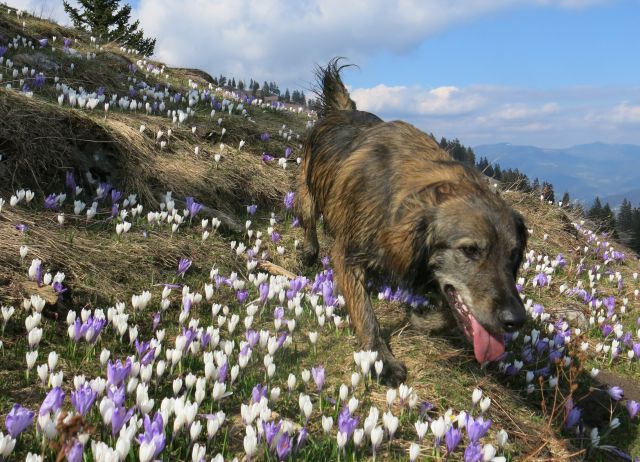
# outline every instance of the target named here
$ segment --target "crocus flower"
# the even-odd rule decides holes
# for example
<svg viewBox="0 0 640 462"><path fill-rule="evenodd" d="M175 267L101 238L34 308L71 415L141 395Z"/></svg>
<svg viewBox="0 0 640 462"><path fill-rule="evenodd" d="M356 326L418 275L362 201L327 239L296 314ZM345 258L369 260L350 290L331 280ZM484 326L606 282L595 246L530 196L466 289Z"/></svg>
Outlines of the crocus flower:
<svg viewBox="0 0 640 462"><path fill-rule="evenodd" d="M274 160L274 157L265 152L266 153L263 153L262 159L266 164L266 162L270 162Z"/></svg>
<svg viewBox="0 0 640 462"><path fill-rule="evenodd" d="M566 419L565 426L567 428L572 428L576 425L577 425L580 419L581 415L581 411L579 407L573 407L569 412Z"/></svg>
<svg viewBox="0 0 640 462"><path fill-rule="evenodd" d="M89 384L86 383L76 391L71 393L71 401L73 405L77 412L84 416L89 410L93 404L97 396L97 392L93 391Z"/></svg>
<svg viewBox="0 0 640 462"><path fill-rule="evenodd" d="M123 363L119 360L113 362L110 360L108 361L107 370L107 380L109 384L113 385L118 386L123 383L130 373L132 366L131 360L128 357L125 363Z"/></svg>
<svg viewBox="0 0 640 462"><path fill-rule="evenodd" d="M133 408L128 410L124 407L120 406L115 408L112 415L111 426L112 424L112 434L113 436L117 435L125 424L129 421L133 414L134 410Z"/></svg>
<svg viewBox="0 0 640 462"><path fill-rule="evenodd" d="M618 400L622 399L624 392L624 391L621 387L617 386L613 386L608 389L607 392L612 399L614 400Z"/></svg>
<svg viewBox="0 0 640 462"><path fill-rule="evenodd" d="M462 434L461 434L460 430L452 426L450 426L446 433L444 437L446 446L448 453L452 453L456 448L459 444L462 438Z"/></svg>
<svg viewBox="0 0 640 462"><path fill-rule="evenodd" d="M304 426L299 432L297 440L295 449L298 450L306 441L308 437L308 430Z"/></svg>
<svg viewBox="0 0 640 462"><path fill-rule="evenodd" d="M45 198L44 203L44 208L48 210L55 210L59 207L58 196L55 194L50 194Z"/></svg>
<svg viewBox="0 0 640 462"><path fill-rule="evenodd" d="M266 133L262 133L260 137L261 141L265 142L269 141L270 137L269 133L265 132Z"/></svg>
<svg viewBox="0 0 640 462"><path fill-rule="evenodd" d="M288 147L285 150L284 156L288 159L291 155L293 151L292 148Z"/></svg>
<svg viewBox="0 0 640 462"><path fill-rule="evenodd" d="M254 215L257 211L257 205L253 204L247 206L247 213L250 215Z"/></svg>
<svg viewBox="0 0 640 462"><path fill-rule="evenodd" d="M195 201L193 197L187 197L186 200L186 207L189 211L190 217L192 218L203 209L203 205Z"/></svg>
<svg viewBox="0 0 640 462"><path fill-rule="evenodd" d="M177 274L182 277L190 267L193 261L186 258L181 258L179 262Z"/></svg>
<svg viewBox="0 0 640 462"><path fill-rule="evenodd" d="M151 459L154 459L161 453L165 446L166 441L166 437L164 433L164 428L162 415L157 411L152 421L147 414L144 418L144 433L138 435L138 442L141 444L145 443L148 444L153 444L154 450Z"/></svg>
<svg viewBox="0 0 640 462"><path fill-rule="evenodd" d="M469 418L467 422L467 431L469 438L473 443L477 443L479 439L486 435L491 425L491 420L486 420L482 417L478 417L477 419Z"/></svg>
<svg viewBox="0 0 640 462"><path fill-rule="evenodd" d="M359 422L359 418L351 415L348 406L345 405L340 413L338 417L338 431L343 433L347 435L347 439L349 439L355 430Z"/></svg>
<svg viewBox="0 0 640 462"><path fill-rule="evenodd" d="M261 399L262 397L266 397L267 395L267 387L260 384L257 384L253 387L252 392L252 402L254 403L258 403Z"/></svg>
<svg viewBox="0 0 640 462"><path fill-rule="evenodd" d="M44 415L50 412L56 413L61 407L64 401L65 395L64 391L59 387L54 387L49 391L47 395L43 401L39 411L39 415Z"/></svg>
<svg viewBox="0 0 640 462"><path fill-rule="evenodd" d="M284 460L288 456L291 451L291 439L286 431L280 437L276 446L276 450L279 460Z"/></svg>
<svg viewBox="0 0 640 462"><path fill-rule="evenodd" d="M293 207L294 199L294 192L287 192L285 195L284 201L285 207L288 211L289 210Z"/></svg>
<svg viewBox="0 0 640 462"><path fill-rule="evenodd" d="M318 367L313 367L311 370L314 382L315 382L317 389L318 392L321 392L325 382L325 371L324 367L320 366Z"/></svg>
<svg viewBox="0 0 640 462"><path fill-rule="evenodd" d="M76 442L72 446L65 448L65 454L67 462L83 462L84 445L80 441L76 440Z"/></svg>
<svg viewBox="0 0 640 462"><path fill-rule="evenodd" d="M118 387L116 386L111 386L107 387L107 396L115 405L117 407L121 406L126 398L124 385Z"/></svg>
<svg viewBox="0 0 640 462"><path fill-rule="evenodd" d="M464 454L464 462L477 462L481 461L483 456L482 447L480 443L474 442L476 443L470 443L466 448Z"/></svg>
<svg viewBox="0 0 640 462"><path fill-rule="evenodd" d="M281 427L281 422L276 423L275 421L267 422L262 421L262 424L266 443L268 447L271 447L273 441L280 431ZM266 388L265 390L265 396L266 394ZM258 401L253 401L256 402Z"/></svg>
<svg viewBox="0 0 640 462"><path fill-rule="evenodd" d="M236 296L238 300L240 303L244 303L248 298L249 294L247 290L240 290L236 292Z"/></svg>
<svg viewBox="0 0 640 462"><path fill-rule="evenodd" d="M640 404L636 401L632 400L628 400L626 403L627 411L628 409L629 417L630 419L634 419L640 410Z"/></svg>
<svg viewBox="0 0 640 462"><path fill-rule="evenodd" d="M32 423L34 416L34 412L16 403L13 406L11 410L7 415L5 422L5 426L12 438L16 438Z"/></svg>
<svg viewBox="0 0 640 462"><path fill-rule="evenodd" d="M534 287L536 286L540 287L544 287L548 285L548 277L543 273L538 273L533 279L533 283Z"/></svg>

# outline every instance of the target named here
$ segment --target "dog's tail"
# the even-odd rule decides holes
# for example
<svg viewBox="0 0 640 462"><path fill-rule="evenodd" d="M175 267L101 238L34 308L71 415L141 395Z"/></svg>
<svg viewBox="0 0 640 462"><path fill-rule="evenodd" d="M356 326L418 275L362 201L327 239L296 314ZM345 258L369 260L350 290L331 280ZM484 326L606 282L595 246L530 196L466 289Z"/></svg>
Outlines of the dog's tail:
<svg viewBox="0 0 640 462"><path fill-rule="evenodd" d="M321 118L333 111L350 110L356 110L356 104L351 98L347 90L340 77L340 71L346 67L352 66L352 64L339 65L340 60L344 58L337 57L330 60L326 67L318 66L316 68L317 87L315 91L318 97L318 115Z"/></svg>

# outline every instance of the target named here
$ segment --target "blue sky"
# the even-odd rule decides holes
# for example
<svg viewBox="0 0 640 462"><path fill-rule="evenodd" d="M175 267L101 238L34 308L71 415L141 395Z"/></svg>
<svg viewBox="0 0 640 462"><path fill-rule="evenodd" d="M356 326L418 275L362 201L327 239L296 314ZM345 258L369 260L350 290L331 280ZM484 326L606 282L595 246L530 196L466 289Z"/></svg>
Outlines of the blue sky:
<svg viewBox="0 0 640 462"><path fill-rule="evenodd" d="M357 86L371 86L383 83L390 85L419 85L435 87L446 85L462 86L484 84L546 88L585 85L640 85L640 1L618 1L582 8L543 8L532 6L513 8L487 16L471 19L426 39L415 48L402 52L385 51L372 56L360 72L354 72L350 81Z"/></svg>
<svg viewBox="0 0 640 462"><path fill-rule="evenodd" d="M310 88L313 78L312 67L335 56L346 56L360 68L346 71L344 77L359 108L376 113L386 119L404 119L437 136L456 137L468 145L503 142L551 147L561 147L597 141L640 144L640 26L640 0L172 0L138 0L131 4L146 33L158 39L155 58L170 65L202 68L212 74L279 82L281 88ZM11 5L31 10L41 9L63 23L67 22L59 0L8 0Z"/></svg>

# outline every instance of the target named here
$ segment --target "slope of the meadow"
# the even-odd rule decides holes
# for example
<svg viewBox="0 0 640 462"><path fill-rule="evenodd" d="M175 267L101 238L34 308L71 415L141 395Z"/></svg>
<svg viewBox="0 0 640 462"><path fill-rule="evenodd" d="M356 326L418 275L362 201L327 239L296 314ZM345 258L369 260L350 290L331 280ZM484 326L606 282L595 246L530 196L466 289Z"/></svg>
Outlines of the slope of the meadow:
<svg viewBox="0 0 640 462"><path fill-rule="evenodd" d="M296 250L302 237L291 208L301 144L314 115L306 108L269 104L211 84L205 74L143 59L113 45L96 43L85 34L4 7L0 11L0 303L2 307L0 359L0 460L330 460L631 460L640 453L637 416L640 405L640 287L638 258L566 209L531 196L503 190L504 197L524 215L531 234L518 285L532 318L519 334L508 339L507 353L500 362L481 367L457 331L429 336L410 321L413 315L428 322L432 306L395 288L374 288L375 309L394 352L409 367L408 383L392 390L378 383L376 354L358 351L340 295L334 288L329 259L309 269L302 265ZM330 241L325 235L321 251L326 256Z"/></svg>

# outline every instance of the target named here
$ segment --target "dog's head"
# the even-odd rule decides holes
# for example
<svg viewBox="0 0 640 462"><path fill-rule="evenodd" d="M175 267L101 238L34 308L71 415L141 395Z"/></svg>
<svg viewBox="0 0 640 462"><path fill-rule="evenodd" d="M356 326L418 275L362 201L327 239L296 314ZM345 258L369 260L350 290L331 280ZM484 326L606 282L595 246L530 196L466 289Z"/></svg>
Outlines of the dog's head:
<svg viewBox="0 0 640 462"><path fill-rule="evenodd" d="M455 187L444 184L436 187L434 216L427 229L428 267L438 287L447 300L467 338L473 343L476 359L480 362L496 360L504 352L503 333L518 330L526 321L526 312L515 285L516 275L523 257L527 234L523 219L495 194L486 190L479 190L469 194L456 194Z"/></svg>
<svg viewBox="0 0 640 462"><path fill-rule="evenodd" d="M417 284L426 283L439 290L446 299L466 337L472 342L476 359L480 362L496 360L504 352L503 333L516 331L525 323L526 311L516 288L516 275L523 257L527 236L527 231L522 217L508 206L498 195L474 182L442 182L430 186L411 199L410 211L403 218L405 230L412 221L413 238L398 243L398 250L414 255L405 278Z"/></svg>

